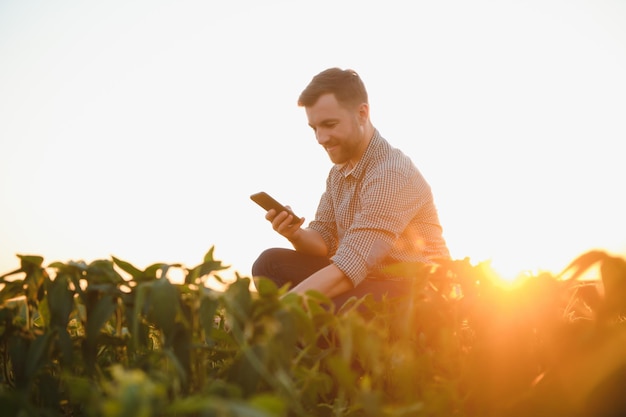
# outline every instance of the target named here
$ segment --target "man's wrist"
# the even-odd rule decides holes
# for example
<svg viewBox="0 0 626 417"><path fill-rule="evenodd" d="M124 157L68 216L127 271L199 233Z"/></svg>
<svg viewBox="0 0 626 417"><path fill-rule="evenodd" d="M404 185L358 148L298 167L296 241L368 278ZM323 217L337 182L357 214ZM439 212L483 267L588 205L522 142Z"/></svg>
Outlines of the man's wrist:
<svg viewBox="0 0 626 417"><path fill-rule="evenodd" d="M287 237L287 238L291 243L295 245L301 238L302 233L302 229L300 228L294 232L290 237Z"/></svg>

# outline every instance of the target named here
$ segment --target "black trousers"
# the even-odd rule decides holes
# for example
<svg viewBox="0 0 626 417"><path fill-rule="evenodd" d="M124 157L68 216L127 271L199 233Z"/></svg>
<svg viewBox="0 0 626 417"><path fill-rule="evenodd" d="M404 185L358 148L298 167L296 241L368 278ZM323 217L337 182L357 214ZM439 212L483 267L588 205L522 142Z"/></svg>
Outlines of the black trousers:
<svg viewBox="0 0 626 417"><path fill-rule="evenodd" d="M262 277L270 279L279 287L289 283L292 288L315 272L331 264L329 258L304 254L291 249L279 248L272 248L264 251L257 259L252 267L252 274L253 278ZM410 280L390 280L368 278L350 290L332 299L337 309L343 305L350 297L360 298L368 294L372 295L375 300L380 301L384 296L391 297L397 297L406 296L410 290Z"/></svg>

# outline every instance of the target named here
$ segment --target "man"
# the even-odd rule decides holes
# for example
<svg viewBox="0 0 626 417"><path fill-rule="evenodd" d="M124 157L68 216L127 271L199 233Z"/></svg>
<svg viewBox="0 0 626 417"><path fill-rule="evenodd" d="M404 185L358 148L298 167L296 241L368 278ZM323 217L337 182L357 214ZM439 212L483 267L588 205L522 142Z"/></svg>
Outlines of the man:
<svg viewBox="0 0 626 417"><path fill-rule="evenodd" d="M354 71L331 68L316 75L299 97L298 105L305 109L309 124L315 133L318 143L324 147L334 165L331 169L314 219L307 228L303 228L304 218L292 225L293 216L286 211L269 210L266 215L274 230L289 240L295 249L274 248L263 251L252 267L252 277L267 277L280 286L289 283L293 292L302 294L308 290L316 290L330 297L338 308L350 297L371 294L378 300L385 294L392 296L402 295L408 288L407 277L395 276L388 266L402 262L416 262L431 263L450 257L442 232L430 187L410 159L399 150L392 147L379 133L370 120L370 111L367 92L358 74Z"/></svg>

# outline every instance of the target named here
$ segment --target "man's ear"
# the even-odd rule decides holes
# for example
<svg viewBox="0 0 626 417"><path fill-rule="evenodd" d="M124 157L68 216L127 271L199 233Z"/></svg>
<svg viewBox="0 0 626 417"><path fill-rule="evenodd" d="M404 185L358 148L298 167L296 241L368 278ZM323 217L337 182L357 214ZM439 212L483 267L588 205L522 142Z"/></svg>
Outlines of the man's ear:
<svg viewBox="0 0 626 417"><path fill-rule="evenodd" d="M358 108L358 113L359 121L363 124L368 121L369 117L369 104L367 103L361 103Z"/></svg>

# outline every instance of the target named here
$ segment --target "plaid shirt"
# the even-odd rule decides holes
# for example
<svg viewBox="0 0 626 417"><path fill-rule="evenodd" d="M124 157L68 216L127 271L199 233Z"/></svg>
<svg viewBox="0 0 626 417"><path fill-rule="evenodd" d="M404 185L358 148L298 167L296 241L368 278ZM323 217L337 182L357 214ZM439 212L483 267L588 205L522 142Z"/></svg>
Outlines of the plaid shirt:
<svg viewBox="0 0 626 417"><path fill-rule="evenodd" d="M325 191L322 196L314 219L308 226L321 234L329 250L332 262L347 275L355 287L367 277L390 278L383 270L386 266L400 262L418 262L431 263L438 259L446 259L450 257L444 238L430 187L408 156L392 146L376 131L363 157L351 171L346 164L337 164L332 167L328 176Z"/></svg>

